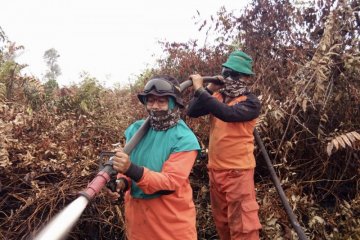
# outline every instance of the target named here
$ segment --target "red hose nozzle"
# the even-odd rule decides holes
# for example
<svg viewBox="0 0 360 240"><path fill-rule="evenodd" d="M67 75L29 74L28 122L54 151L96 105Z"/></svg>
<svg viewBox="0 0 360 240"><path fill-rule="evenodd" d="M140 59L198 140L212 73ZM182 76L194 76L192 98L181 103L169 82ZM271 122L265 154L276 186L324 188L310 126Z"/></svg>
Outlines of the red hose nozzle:
<svg viewBox="0 0 360 240"><path fill-rule="evenodd" d="M94 198L94 196L98 194L100 191L106 184L110 179L110 176L108 172L104 170L101 170L96 176L88 185L86 189L78 193L81 195L85 197L90 201Z"/></svg>

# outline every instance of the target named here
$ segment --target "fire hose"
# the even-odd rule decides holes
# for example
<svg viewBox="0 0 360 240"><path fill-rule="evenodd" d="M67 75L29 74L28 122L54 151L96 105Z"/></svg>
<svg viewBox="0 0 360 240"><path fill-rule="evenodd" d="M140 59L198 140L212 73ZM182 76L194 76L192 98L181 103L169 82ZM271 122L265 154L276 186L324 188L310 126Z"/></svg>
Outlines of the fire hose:
<svg viewBox="0 0 360 240"><path fill-rule="evenodd" d="M79 193L79 197L75 200L63 210L47 225L40 232L34 239L39 240L56 239L64 239L75 224L88 204L101 190L110 180L114 172L112 165L111 157L110 160L106 163L101 171L99 171L95 178L88 184L87 188ZM296 216L293 212L288 202L279 180L276 175L270 159L266 151L263 143L256 129L255 129L254 134L256 142L259 146L271 175L271 178L274 184L291 222L291 223L299 237L300 240L306 240L307 238L304 232L296 219ZM130 140L126 144L123 149L126 154L130 154L133 149L137 145L148 130L150 126L149 116ZM181 92L192 85L192 80L187 80L180 84L180 90ZM203 77L205 83L219 83L219 79L216 77Z"/></svg>
<svg viewBox="0 0 360 240"><path fill-rule="evenodd" d="M305 234L303 230L299 224L296 218L296 216L292 210L290 205L284 192L281 186L281 184L276 174L268 154L258 132L255 127L254 134L256 142L260 148L260 152L261 151L264 158L267 166L270 173L271 178L280 197L282 203L289 218L292 225L298 236L300 240L306 240L308 239Z"/></svg>

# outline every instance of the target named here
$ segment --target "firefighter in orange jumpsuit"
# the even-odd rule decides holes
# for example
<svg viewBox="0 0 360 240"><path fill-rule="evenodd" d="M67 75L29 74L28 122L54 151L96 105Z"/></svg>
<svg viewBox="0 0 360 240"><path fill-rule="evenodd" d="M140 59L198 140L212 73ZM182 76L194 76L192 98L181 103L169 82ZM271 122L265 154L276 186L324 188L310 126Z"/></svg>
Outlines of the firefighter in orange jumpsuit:
<svg viewBox="0 0 360 240"><path fill-rule="evenodd" d="M254 179L255 158L253 153L254 149L254 138L253 133L257 118L260 113L260 101L246 87L247 80L253 75L252 68L252 58L242 51L233 51L223 65L222 74L224 81L224 85L216 85L211 83L204 89L203 80L199 74L191 75L195 94L189 105L188 112L189 117L199 117L210 113L210 128L208 160L208 170L210 182L210 194L212 211L218 234L222 240L234 239L244 239L248 240L259 239L259 230L261 226L258 216L259 205L256 201Z"/></svg>
<svg viewBox="0 0 360 240"><path fill-rule="evenodd" d="M149 80L142 93L138 94L138 98L145 106L150 118L150 128L133 150L129 156L120 148L116 149L116 154L113 160L113 168L119 172L118 178L117 191L122 189L126 191L125 196L125 209L126 235L129 240L142 240L146 239L169 240L173 239L186 240L192 240L197 239L196 224L196 215L190 183L188 178L200 148L197 138L181 118L179 109L184 106L180 94L179 82L170 76L156 76ZM127 142L131 139L145 120L139 120L129 126L125 132ZM109 193L113 199L120 197L118 193Z"/></svg>

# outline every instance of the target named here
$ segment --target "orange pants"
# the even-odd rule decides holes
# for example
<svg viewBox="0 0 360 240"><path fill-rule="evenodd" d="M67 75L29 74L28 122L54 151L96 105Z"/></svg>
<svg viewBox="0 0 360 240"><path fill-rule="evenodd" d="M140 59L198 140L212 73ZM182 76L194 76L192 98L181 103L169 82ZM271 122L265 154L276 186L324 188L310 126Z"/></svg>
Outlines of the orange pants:
<svg viewBox="0 0 360 240"><path fill-rule="evenodd" d="M210 192L212 211L218 234L221 240L259 240L259 230L261 226L258 215L259 206L256 202L254 180L254 169L243 169L215 170L209 168Z"/></svg>

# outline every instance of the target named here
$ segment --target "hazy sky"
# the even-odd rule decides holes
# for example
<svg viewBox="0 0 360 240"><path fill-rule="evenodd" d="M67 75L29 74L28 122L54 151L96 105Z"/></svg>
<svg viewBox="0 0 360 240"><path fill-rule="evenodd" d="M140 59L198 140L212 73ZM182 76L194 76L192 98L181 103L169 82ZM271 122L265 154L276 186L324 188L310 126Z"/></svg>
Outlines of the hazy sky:
<svg viewBox="0 0 360 240"><path fill-rule="evenodd" d="M197 9L201 15L201 19L207 19L214 14L223 6L228 10L240 11L248 1L230 0L183 0L179 1L159 0L123 1L117 0L8 0L1 3L0 12L0 25L10 40L26 47L16 61L30 65L22 72L34 75L42 79L46 69L43 57L44 52L51 48L55 48L61 56L58 60L62 73L58 80L61 85L67 85L73 82L78 82L80 72L85 71L98 79L107 86L111 86L116 83L126 84L145 69L154 66L153 54L162 55L157 41L162 40L184 42L190 39L198 39L200 44L204 43L205 33L196 31L200 27L195 24L194 16L197 16Z"/></svg>

